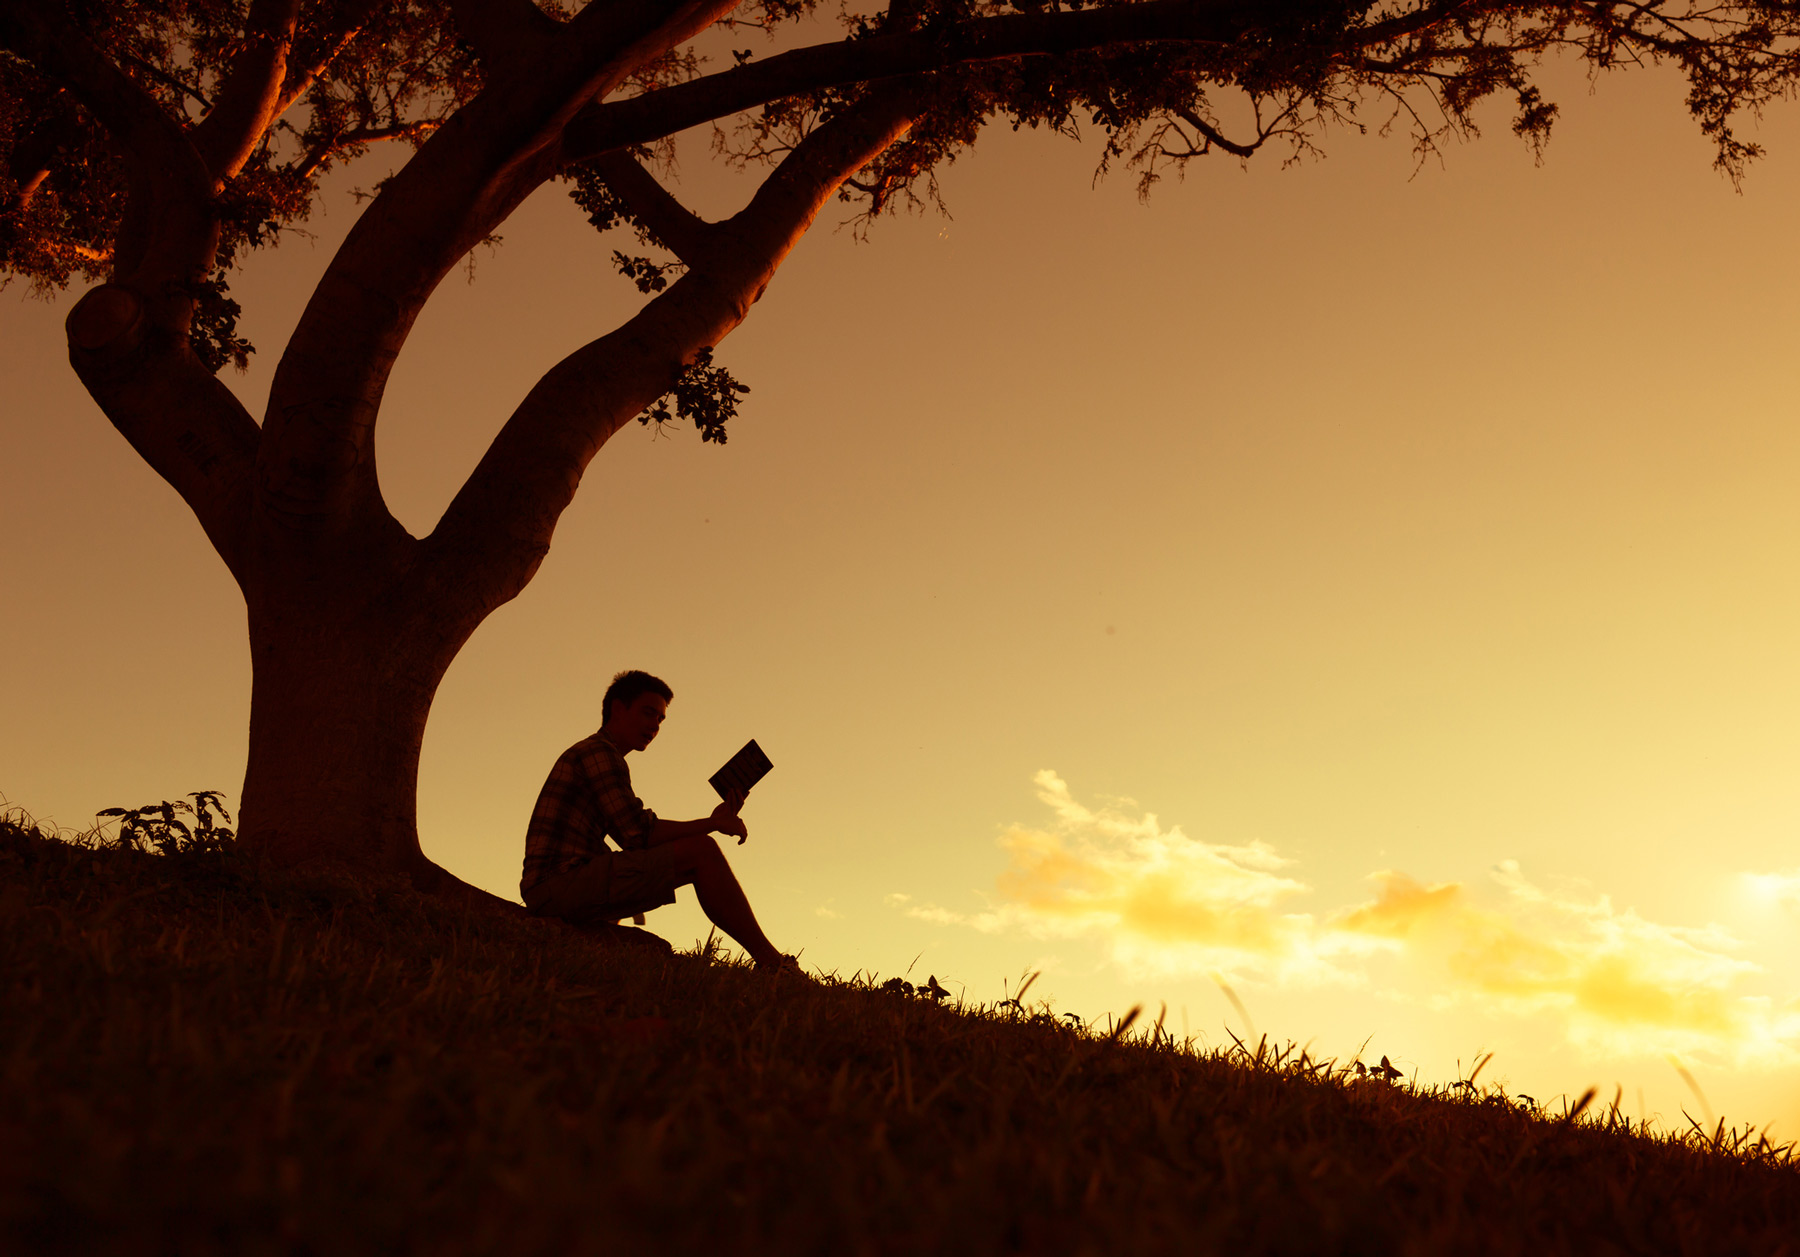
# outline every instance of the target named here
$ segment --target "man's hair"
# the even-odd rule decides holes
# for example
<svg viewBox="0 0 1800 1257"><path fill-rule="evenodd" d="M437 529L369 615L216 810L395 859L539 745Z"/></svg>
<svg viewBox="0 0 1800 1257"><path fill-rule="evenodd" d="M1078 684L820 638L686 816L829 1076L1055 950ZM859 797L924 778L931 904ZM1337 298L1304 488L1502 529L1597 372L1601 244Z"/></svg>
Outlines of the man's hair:
<svg viewBox="0 0 1800 1257"><path fill-rule="evenodd" d="M652 693L660 695L666 702L672 701L673 692L667 683L649 673L639 670L627 670L616 674L603 697L602 724L609 722L616 704L630 704L643 694Z"/></svg>

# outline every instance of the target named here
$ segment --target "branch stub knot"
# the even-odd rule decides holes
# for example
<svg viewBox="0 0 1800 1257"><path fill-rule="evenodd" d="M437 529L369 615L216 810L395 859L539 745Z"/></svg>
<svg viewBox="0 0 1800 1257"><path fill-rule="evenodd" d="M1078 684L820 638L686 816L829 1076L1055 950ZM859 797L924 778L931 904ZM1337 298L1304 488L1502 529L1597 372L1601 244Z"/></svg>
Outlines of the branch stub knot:
<svg viewBox="0 0 1800 1257"><path fill-rule="evenodd" d="M103 284L89 291L71 311L66 321L66 331L71 347L88 353L109 349L117 352L126 352L135 347L143 323L144 305L142 299L130 289L118 284Z"/></svg>

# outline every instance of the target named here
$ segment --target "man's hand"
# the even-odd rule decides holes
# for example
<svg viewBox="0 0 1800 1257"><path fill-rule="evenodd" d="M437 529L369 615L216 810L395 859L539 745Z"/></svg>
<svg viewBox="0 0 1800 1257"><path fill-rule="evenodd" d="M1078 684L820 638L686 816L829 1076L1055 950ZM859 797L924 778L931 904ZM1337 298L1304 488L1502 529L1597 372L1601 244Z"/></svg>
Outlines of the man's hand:
<svg viewBox="0 0 1800 1257"><path fill-rule="evenodd" d="M735 791L726 796L722 802L714 809L709 818L711 829L715 832L737 836L739 846L747 840L748 830L739 813L746 796L743 792Z"/></svg>

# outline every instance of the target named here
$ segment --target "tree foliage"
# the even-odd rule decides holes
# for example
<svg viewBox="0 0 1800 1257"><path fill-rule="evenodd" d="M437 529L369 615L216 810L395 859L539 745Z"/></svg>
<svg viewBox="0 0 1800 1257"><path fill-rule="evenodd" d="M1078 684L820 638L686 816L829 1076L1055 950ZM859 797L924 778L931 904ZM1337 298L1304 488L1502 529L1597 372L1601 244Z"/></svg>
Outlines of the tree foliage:
<svg viewBox="0 0 1800 1257"><path fill-rule="evenodd" d="M737 164L773 162L894 75L877 56L858 74L858 49L903 41L903 69L915 70L923 106L908 135L844 184L841 195L865 218L938 200L937 174L994 122L1100 137L1102 166L1128 166L1143 193L1196 158L1219 152L1245 159L1273 144L1289 160L1318 151L1332 126L1404 128L1423 154L1451 135L1474 132L1476 106L1499 94L1513 107L1512 130L1536 145L1547 139L1557 110L1530 78L1545 53L1568 49L1598 70L1650 63L1675 64L1688 79L1688 107L1715 147L1718 167L1736 180L1759 148L1740 135L1740 120L1793 90L1800 15L1788 0L1507 3L1490 0L1315 0L1257 5L1143 3L1139 0L898 0L882 9L846 4L838 47L803 42L823 24L814 0L765 0L722 11L711 38L667 51L634 68L617 91L653 105L659 91L725 82L797 50L838 52L749 93L741 108L713 115L718 153ZM417 147L483 88L483 67L450 0L308 0L300 5L280 94L284 105L245 163L213 197L219 232L214 273L194 283L194 349L210 369L247 358L226 276L248 251L271 245L306 220L327 173L386 140ZM121 143L69 79L18 49L0 54L0 271L48 291L113 273L128 195ZM191 134L213 110L242 56L261 36L246 0L35 0L58 13L155 105ZM624 224L654 251L661 242L585 162L565 166L570 193L601 231ZM661 292L681 261L615 251L616 268L646 294ZM1135 8L1191 21L1141 22L1146 38L1106 34L1105 19ZM671 129L648 128L629 149L640 157L672 157ZM1039 28L1012 32L1016 55L992 55L1005 22ZM538 6L561 23L585 7L578 1Z"/></svg>
<svg viewBox="0 0 1800 1257"><path fill-rule="evenodd" d="M328 0L303 6L281 92L292 103L265 133L249 160L215 197L219 234L215 273L194 286L200 310L195 326L195 350L213 371L232 359L241 367L252 347L236 335L237 304L228 297L226 276L244 253L272 244L309 215L324 174L384 139L418 143L479 88L480 74L469 48L456 39L447 2L391 4L370 0ZM0 55L0 266L42 290L63 288L76 276L99 281L110 277L128 196L122 147L71 87L26 58ZM190 133L211 112L237 59L257 36L247 27L248 5L227 0L52 0L74 26L145 95Z"/></svg>

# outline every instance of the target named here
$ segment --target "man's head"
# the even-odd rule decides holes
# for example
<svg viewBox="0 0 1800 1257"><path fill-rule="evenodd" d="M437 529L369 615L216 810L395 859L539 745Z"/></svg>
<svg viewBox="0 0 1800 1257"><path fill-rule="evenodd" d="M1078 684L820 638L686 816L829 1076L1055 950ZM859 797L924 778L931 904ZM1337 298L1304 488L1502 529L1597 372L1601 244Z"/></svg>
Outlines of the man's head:
<svg viewBox="0 0 1800 1257"><path fill-rule="evenodd" d="M620 751L644 750L655 737L666 714L667 705L673 696L672 689L660 679L643 671L629 670L616 675L603 697L603 727L609 738Z"/></svg>

